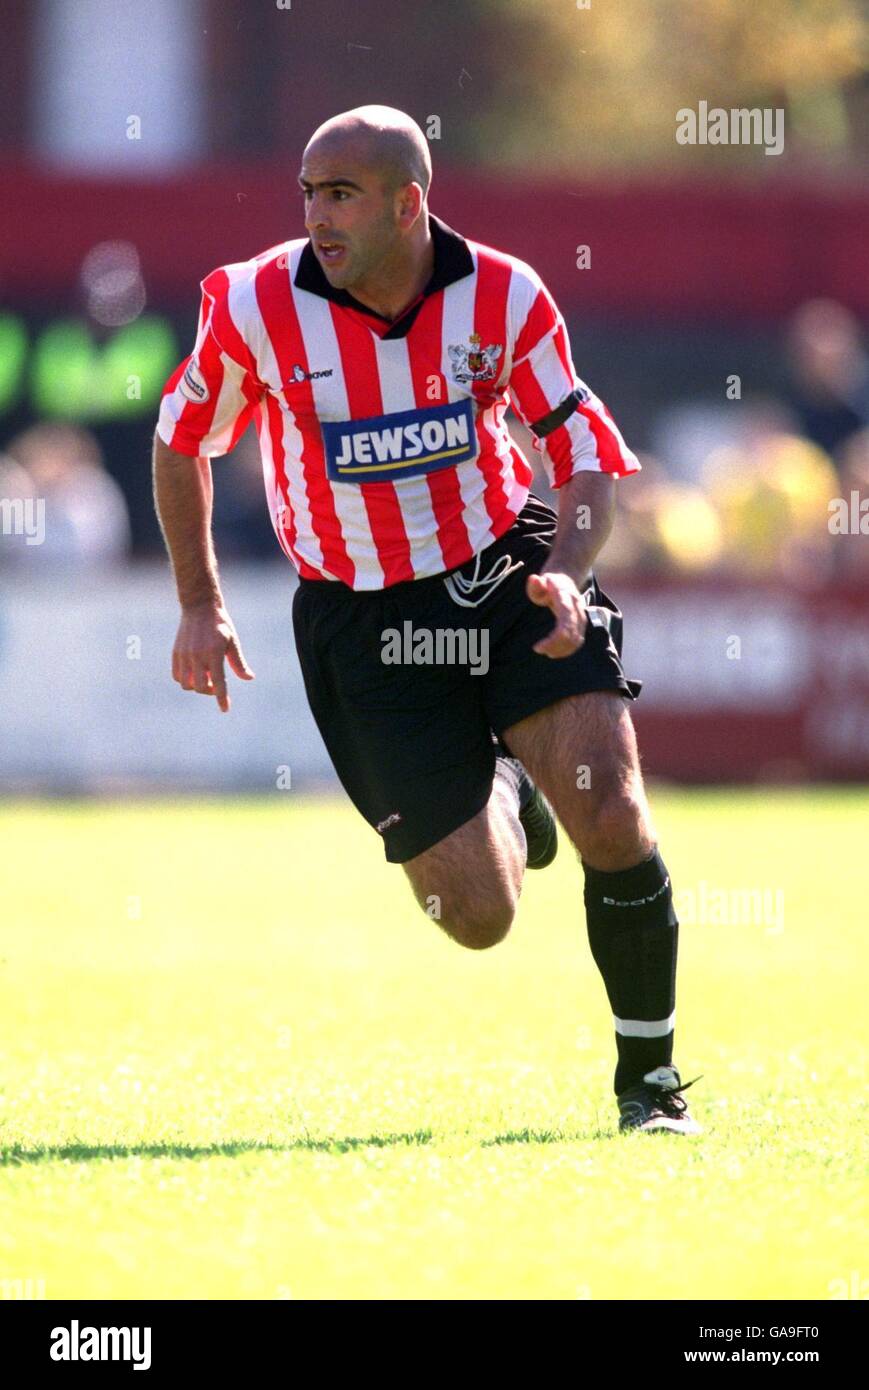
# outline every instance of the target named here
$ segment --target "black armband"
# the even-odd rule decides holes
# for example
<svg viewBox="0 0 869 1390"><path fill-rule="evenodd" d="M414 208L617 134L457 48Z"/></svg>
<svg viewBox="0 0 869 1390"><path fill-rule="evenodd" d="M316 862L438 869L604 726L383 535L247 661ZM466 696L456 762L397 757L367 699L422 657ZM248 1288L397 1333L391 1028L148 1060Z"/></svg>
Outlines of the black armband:
<svg viewBox="0 0 869 1390"><path fill-rule="evenodd" d="M583 400L587 399L587 394L577 387L559 406L538 421L530 425L530 429L538 438L547 436L567 420Z"/></svg>

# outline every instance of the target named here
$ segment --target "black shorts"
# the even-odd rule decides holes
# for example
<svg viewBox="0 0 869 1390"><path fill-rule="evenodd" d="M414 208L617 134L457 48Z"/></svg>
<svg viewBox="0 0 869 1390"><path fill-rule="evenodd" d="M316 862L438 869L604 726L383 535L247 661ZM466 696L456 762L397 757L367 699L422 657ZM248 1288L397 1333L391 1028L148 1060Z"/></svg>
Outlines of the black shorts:
<svg viewBox="0 0 869 1390"><path fill-rule="evenodd" d="M542 569L554 539L556 519L554 511L532 495L509 532L465 565L447 574L399 583L378 591L353 591L341 582L300 580L293 602L293 621L299 658L310 707L338 776L358 811L383 837L387 860L400 863L420 854L477 814L490 798L496 750L492 736L564 697L591 691L614 690L634 700L641 684L626 678L620 661L622 622L619 610L591 577L586 592L590 619L583 647L567 658L551 659L531 649L554 626L551 610L532 604L524 592L528 574Z"/></svg>

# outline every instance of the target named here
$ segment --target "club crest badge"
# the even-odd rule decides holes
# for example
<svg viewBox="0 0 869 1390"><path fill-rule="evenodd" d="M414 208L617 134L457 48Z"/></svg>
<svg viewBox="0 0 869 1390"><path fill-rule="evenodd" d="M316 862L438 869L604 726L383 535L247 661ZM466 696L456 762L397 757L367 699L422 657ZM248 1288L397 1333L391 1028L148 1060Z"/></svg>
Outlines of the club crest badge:
<svg viewBox="0 0 869 1390"><path fill-rule="evenodd" d="M503 346L499 344L492 344L482 348L480 336L474 332L469 339L470 346L458 345L448 345L448 353L452 363L452 372L454 380L460 383L487 381L493 380L497 374L497 365L503 353Z"/></svg>

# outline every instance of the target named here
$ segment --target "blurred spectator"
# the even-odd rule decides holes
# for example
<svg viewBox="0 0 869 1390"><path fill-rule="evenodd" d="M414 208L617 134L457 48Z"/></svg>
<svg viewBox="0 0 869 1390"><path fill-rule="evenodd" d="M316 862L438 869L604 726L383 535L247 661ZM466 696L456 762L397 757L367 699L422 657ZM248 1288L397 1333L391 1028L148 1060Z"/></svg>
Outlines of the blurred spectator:
<svg viewBox="0 0 869 1390"><path fill-rule="evenodd" d="M633 572L650 575L699 573L716 565L722 550L722 525L714 507L701 488L672 479L661 460L650 454L639 452L642 473L617 485L617 521L601 556L601 571L621 573Z"/></svg>
<svg viewBox="0 0 869 1390"><path fill-rule="evenodd" d="M74 566L97 566L126 560L130 547L130 528L126 504L120 487L105 471L99 447L93 435L81 427L63 423L49 423L33 426L10 442L4 471L0 471L0 502L7 498L0 537L0 555L5 561Z"/></svg>
<svg viewBox="0 0 869 1390"><path fill-rule="evenodd" d="M854 434L869 424L869 363L861 344L860 326L856 318L847 308L830 299L814 299L803 304L791 320L788 331L788 344L791 378L790 402L802 434L832 455Z"/></svg>
<svg viewBox="0 0 869 1390"><path fill-rule="evenodd" d="M772 435L797 429L796 419L780 400L766 396L745 400L741 396L731 400L677 400L657 412L652 423L651 444L653 453L666 460L668 474L690 483L700 483L703 461L715 450L727 447L750 450ZM723 396L726 384L722 379L721 388Z"/></svg>
<svg viewBox="0 0 869 1390"><path fill-rule="evenodd" d="M34 344L30 371L33 405L40 417L73 420L89 425L142 418L151 423L164 382L177 363L177 347L173 329L165 316L145 312L147 297L137 248L128 241L108 241L95 244L83 259L77 292L83 313L55 320L43 330Z"/></svg>
<svg viewBox="0 0 869 1390"><path fill-rule="evenodd" d="M832 538L828 526L830 498L837 494L839 483L832 461L818 446L796 436L784 434L772 437L751 450L724 449L713 452L706 461L704 469L709 497L717 510L723 529L722 561L732 572L754 578L778 578L800 587L814 587L827 580L833 563Z"/></svg>
<svg viewBox="0 0 869 1390"><path fill-rule="evenodd" d="M113 240L96 243L83 258L77 288L79 314L53 320L34 340L29 376L33 408L40 419L73 421L92 432L108 470L123 491L133 544L138 553L159 552L162 547L151 494L150 459L151 440L162 386L180 358L174 330L166 316L146 311L147 296L138 250L130 241Z"/></svg>

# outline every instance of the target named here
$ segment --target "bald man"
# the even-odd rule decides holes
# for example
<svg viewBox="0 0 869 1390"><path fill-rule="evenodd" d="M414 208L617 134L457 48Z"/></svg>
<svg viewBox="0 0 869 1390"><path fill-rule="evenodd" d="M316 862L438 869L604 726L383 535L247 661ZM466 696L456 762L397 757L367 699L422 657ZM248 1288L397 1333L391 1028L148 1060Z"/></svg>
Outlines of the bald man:
<svg viewBox="0 0 869 1390"><path fill-rule="evenodd" d="M607 409L574 370L563 316L535 270L515 257L463 237L427 210L432 167L427 140L410 116L371 105L335 116L317 129L305 148L300 175L308 237L282 243L248 261L220 267L204 279L196 345L165 386L154 450L155 497L182 608L171 671L182 689L213 697L222 712L230 707L224 663L243 681L253 678L224 602L210 536L211 458L227 454L252 419L258 431L270 511L279 544L300 575L292 606L296 644L310 706L342 784L394 862L402 864L419 904L457 943L474 950L501 942L513 921L526 867L544 867L555 854L554 810L582 861L588 938L614 1013L619 1129L696 1134L672 1059L677 931L671 888L650 819L628 705L640 691L621 668L621 613L598 585L591 567L612 526L616 480L640 469ZM509 403L529 428L560 505L557 515L531 493L532 471L504 421Z"/></svg>

